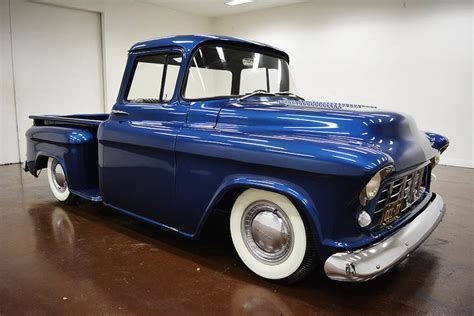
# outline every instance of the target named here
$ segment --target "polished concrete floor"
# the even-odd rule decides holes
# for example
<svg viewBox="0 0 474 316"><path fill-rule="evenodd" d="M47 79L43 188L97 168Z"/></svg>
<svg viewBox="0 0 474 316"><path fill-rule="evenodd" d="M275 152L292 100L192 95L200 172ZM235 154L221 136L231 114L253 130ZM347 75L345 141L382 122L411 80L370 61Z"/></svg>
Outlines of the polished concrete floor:
<svg viewBox="0 0 474 316"><path fill-rule="evenodd" d="M448 213L438 229L410 258L393 270L377 279L363 284L349 284L330 281L319 271L301 283L291 286L281 286L261 279L250 272L240 261L234 250L224 222L218 218L206 229L202 238L195 241L186 240L119 214L108 208L90 203L82 203L77 206L65 206L55 201L50 191L44 174L38 179L22 172L19 165L0 166L0 315L27 314L149 314L244 315L368 314L473 314L473 288L474 266L473 255L474 195L473 186L474 170L440 166L436 171L439 180L434 183L434 190L442 195L447 203Z"/></svg>

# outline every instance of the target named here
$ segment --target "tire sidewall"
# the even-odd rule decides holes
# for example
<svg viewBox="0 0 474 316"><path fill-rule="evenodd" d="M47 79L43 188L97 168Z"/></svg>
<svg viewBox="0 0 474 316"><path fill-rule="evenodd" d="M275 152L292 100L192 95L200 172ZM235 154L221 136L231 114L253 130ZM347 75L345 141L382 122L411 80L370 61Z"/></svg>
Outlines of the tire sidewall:
<svg viewBox="0 0 474 316"><path fill-rule="evenodd" d="M57 159L49 157L51 158L48 158L47 169L47 173L49 185L52 192L56 199L62 202L66 201L70 195L70 192L67 186L66 187L64 191L64 192L59 191L56 187L53 180L52 166L53 162ZM60 164L63 169L65 173L66 171L63 165L58 161L58 164ZM67 182L67 177L66 179L66 184Z"/></svg>
<svg viewBox="0 0 474 316"><path fill-rule="evenodd" d="M302 263L305 256L307 245L307 239L305 226L300 214L291 201L286 197L277 193L256 189L247 189L238 197L233 206L230 218L230 231L234 246L241 259L246 265L252 271L263 278L277 280L283 279L288 277L298 270ZM254 257L246 245L242 233L241 224L244 213L248 206L258 201L263 200L269 201L279 206L281 210L285 213L290 221L293 230L294 242L290 255L281 263L274 265L268 264L261 261Z"/></svg>

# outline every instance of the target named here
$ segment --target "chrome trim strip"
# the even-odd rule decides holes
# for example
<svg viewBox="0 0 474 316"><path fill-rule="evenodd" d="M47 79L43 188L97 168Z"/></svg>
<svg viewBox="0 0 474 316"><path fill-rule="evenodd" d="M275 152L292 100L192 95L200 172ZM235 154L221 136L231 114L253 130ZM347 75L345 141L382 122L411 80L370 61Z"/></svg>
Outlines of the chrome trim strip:
<svg viewBox="0 0 474 316"><path fill-rule="evenodd" d="M391 200L392 194L394 182L392 182L389 184L388 191L386 201L385 201L383 209L384 208L391 202Z"/></svg>
<svg viewBox="0 0 474 316"><path fill-rule="evenodd" d="M115 115L129 115L129 113L124 111L118 110L112 110L111 113Z"/></svg>
<svg viewBox="0 0 474 316"><path fill-rule="evenodd" d="M403 182L405 178L402 178L402 182L399 183L393 186L395 187L392 188L396 188L400 186Z"/></svg>
<svg viewBox="0 0 474 316"><path fill-rule="evenodd" d="M411 222L397 231L392 235L377 244L356 251L336 253L329 257L326 261L324 266L324 270L327 276L331 279L339 281L344 281L357 282L370 280L384 273L389 270L404 259L427 239L441 221L445 213L445 203L440 195L433 194L434 198L418 216Z"/></svg>

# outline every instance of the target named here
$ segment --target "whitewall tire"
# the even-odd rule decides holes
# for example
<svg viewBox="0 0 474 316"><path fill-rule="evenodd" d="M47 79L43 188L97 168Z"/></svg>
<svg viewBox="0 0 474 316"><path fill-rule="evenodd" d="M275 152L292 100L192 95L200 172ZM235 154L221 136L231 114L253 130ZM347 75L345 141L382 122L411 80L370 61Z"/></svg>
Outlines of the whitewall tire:
<svg viewBox="0 0 474 316"><path fill-rule="evenodd" d="M63 166L54 158L48 158L47 171L47 175L50 188L55 198L61 202L67 203L73 201L74 197L69 191L65 172Z"/></svg>
<svg viewBox="0 0 474 316"><path fill-rule="evenodd" d="M289 283L297 281L311 271L314 265L315 254L312 245L311 235L297 209L287 197L277 193L256 189L247 189L235 201L230 217L230 230L233 243L238 254L247 267L259 276L268 279L285 281Z"/></svg>

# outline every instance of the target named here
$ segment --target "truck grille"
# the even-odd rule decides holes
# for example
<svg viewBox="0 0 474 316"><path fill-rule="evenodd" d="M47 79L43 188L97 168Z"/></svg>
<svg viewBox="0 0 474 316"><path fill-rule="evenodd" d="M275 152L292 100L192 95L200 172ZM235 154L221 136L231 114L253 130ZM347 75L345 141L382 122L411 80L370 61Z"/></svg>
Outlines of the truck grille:
<svg viewBox="0 0 474 316"><path fill-rule="evenodd" d="M401 214L410 209L411 206L418 202L425 192L429 190L430 174L430 166L429 164L402 177L393 180L385 184L381 192L379 199L376 204L373 217L374 228L381 226L381 219L386 207L393 203L394 203L404 199Z"/></svg>

